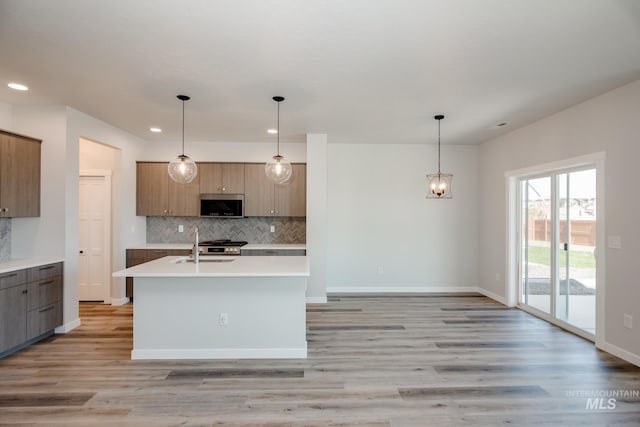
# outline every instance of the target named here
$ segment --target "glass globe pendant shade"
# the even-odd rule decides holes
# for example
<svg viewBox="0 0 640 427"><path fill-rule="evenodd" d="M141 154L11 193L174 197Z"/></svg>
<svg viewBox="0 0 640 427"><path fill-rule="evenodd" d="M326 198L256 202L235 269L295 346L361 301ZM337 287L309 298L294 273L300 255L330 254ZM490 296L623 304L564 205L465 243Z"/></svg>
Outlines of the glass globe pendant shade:
<svg viewBox="0 0 640 427"><path fill-rule="evenodd" d="M192 182L196 177L198 172L196 163L186 155L183 154L178 156L169 163L168 169L168 173L171 179L180 184L186 184Z"/></svg>
<svg viewBox="0 0 640 427"><path fill-rule="evenodd" d="M451 174L438 172L433 174L426 175L427 181L427 190L426 199L448 199L452 198L452 183L453 175Z"/></svg>
<svg viewBox="0 0 640 427"><path fill-rule="evenodd" d="M292 167L289 161L280 155L275 155L277 156L273 156L272 160L265 164L265 172L268 178L277 184L283 184L288 181L291 176L292 172Z"/></svg>

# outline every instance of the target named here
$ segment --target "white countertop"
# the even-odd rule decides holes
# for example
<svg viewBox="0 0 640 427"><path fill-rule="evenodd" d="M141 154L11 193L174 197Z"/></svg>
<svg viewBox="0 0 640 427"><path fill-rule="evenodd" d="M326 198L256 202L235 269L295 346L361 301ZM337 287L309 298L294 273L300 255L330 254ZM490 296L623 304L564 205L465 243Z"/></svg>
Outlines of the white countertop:
<svg viewBox="0 0 640 427"><path fill-rule="evenodd" d="M41 258L37 258L19 259L1 262L0 263L0 274L34 267L38 267L44 265L61 262L64 262L64 258L54 257L43 257Z"/></svg>
<svg viewBox="0 0 640 427"><path fill-rule="evenodd" d="M228 262L210 262L202 261L198 264L187 262L181 263L175 262L186 257L182 256L165 257L119 271L113 273L113 277L301 277L310 276L307 256L201 256L201 260L207 259L232 260Z"/></svg>
<svg viewBox="0 0 640 427"><path fill-rule="evenodd" d="M306 244L258 244L250 243L240 248L243 250L249 249L250 250L295 250L306 249ZM156 249L160 250L179 249L192 250L194 244L190 243L148 243L144 244L136 245L127 248L130 249Z"/></svg>

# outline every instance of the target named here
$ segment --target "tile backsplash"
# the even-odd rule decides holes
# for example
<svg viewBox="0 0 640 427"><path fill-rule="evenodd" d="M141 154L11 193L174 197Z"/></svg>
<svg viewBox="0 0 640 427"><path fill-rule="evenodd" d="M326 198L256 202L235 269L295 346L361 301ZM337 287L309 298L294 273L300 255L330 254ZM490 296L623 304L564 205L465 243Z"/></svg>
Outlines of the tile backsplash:
<svg viewBox="0 0 640 427"><path fill-rule="evenodd" d="M186 217L147 217L147 243L190 243L194 241L193 231L196 226L198 227L200 241L206 240L227 239L252 243L306 243L306 217L257 217L230 219ZM182 233L178 232L179 225L183 225L184 229ZM269 232L272 225L276 228L274 232Z"/></svg>
<svg viewBox="0 0 640 427"><path fill-rule="evenodd" d="M7 261L11 259L11 218L0 218L0 261Z"/></svg>

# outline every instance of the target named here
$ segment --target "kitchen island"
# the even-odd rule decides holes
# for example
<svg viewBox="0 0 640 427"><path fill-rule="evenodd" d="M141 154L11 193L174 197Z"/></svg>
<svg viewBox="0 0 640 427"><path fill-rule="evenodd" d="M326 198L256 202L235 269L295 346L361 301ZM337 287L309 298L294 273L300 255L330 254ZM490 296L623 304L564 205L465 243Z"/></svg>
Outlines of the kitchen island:
<svg viewBox="0 0 640 427"><path fill-rule="evenodd" d="M135 293L132 359L226 359L249 358L306 358L306 312L305 307L306 279L309 275L308 259L304 256L250 256L201 256L198 264L188 257L169 256L113 273L114 277L135 277Z"/></svg>

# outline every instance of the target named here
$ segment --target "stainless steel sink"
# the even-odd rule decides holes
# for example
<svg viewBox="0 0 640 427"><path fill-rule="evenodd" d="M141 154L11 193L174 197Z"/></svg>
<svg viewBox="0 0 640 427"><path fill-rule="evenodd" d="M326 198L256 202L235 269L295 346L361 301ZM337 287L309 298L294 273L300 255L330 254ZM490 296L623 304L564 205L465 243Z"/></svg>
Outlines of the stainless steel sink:
<svg viewBox="0 0 640 427"><path fill-rule="evenodd" d="M207 257L202 255L198 258L200 263L221 263L232 262L236 259L233 257ZM195 259L191 257L182 257L172 262L177 263L195 263Z"/></svg>

